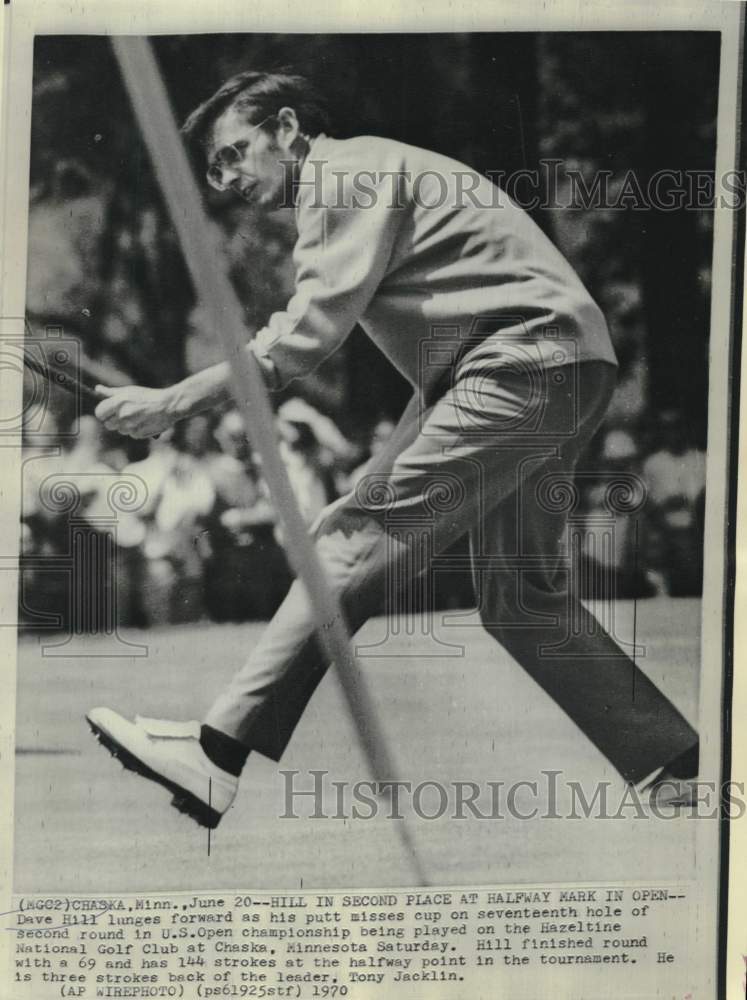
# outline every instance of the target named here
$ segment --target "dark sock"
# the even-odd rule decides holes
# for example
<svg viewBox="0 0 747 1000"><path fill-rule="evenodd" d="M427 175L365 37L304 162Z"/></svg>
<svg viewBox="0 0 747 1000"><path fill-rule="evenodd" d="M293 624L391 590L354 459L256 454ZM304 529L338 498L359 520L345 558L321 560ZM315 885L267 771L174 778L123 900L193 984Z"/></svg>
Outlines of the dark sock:
<svg viewBox="0 0 747 1000"><path fill-rule="evenodd" d="M697 776L699 769L699 742L667 765L666 772L673 777L682 780L694 778Z"/></svg>
<svg viewBox="0 0 747 1000"><path fill-rule="evenodd" d="M201 724L200 744L207 757L220 768L235 776L239 777L250 751L250 750L239 741L210 726Z"/></svg>

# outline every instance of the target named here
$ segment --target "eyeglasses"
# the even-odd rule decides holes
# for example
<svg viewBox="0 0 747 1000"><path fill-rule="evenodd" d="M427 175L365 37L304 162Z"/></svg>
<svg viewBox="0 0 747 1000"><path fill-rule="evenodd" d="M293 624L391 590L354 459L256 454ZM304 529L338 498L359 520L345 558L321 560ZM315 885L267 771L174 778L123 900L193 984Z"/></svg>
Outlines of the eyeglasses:
<svg viewBox="0 0 747 1000"><path fill-rule="evenodd" d="M213 162L206 171L207 182L215 189L221 191L227 190L227 186L223 182L223 172L225 168L234 169L244 158L249 145L249 140L242 140L236 143L224 146L217 152ZM270 115L256 125L251 127L248 131L253 132L259 129L277 115Z"/></svg>

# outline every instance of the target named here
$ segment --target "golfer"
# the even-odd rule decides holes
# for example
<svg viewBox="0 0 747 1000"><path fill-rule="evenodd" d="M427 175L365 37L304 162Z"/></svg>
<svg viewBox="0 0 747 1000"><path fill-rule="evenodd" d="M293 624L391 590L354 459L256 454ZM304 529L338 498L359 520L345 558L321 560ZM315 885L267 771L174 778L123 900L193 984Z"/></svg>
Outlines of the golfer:
<svg viewBox="0 0 747 1000"><path fill-rule="evenodd" d="M627 781L640 787L671 788L670 801L682 802L698 769L698 736L684 718L582 606L571 583L564 547L575 463L603 417L615 385L616 363L605 320L572 268L528 215L487 179L456 160L381 137L332 138L325 103L305 78L283 73L246 72L231 79L189 116L182 130L203 161L208 183L266 211L293 204L299 233L293 253L296 289L285 310L272 315L249 345L271 390L308 374L342 344L357 323L413 386L413 396L392 437L351 493L325 509L313 529L318 553L353 632L429 567L431 559L468 532L479 613L485 629L563 710ZM306 589L297 581L245 662L199 721L177 722L139 717L132 723L106 707L92 710L87 720L98 737L126 766L170 789L174 805L204 825L215 827L234 799L243 767L252 751L279 760L326 667ZM229 366L221 363L166 389L104 387L96 415L107 427L140 439L157 435L178 421L228 400Z"/></svg>

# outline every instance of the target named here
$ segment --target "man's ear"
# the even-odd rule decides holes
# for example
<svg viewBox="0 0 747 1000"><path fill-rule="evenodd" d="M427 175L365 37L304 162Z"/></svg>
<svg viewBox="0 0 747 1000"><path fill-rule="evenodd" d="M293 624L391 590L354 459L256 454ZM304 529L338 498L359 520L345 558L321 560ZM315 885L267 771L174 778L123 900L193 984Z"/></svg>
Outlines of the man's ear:
<svg viewBox="0 0 747 1000"><path fill-rule="evenodd" d="M293 144L300 134L300 128L297 116L294 109L287 106L282 106L277 114L278 124L278 141L288 149Z"/></svg>

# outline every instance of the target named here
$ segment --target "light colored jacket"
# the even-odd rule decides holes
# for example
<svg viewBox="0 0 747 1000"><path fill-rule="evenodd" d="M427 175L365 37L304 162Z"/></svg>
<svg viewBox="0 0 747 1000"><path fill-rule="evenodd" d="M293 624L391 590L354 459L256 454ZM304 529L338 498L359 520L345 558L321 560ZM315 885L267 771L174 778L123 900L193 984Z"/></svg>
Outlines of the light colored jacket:
<svg viewBox="0 0 747 1000"><path fill-rule="evenodd" d="M616 361L604 317L565 258L529 216L489 180L455 160L389 139L364 136L340 141L322 135L315 139L300 171L296 207L298 237L293 254L296 273L296 290L285 311L274 314L253 341L256 355L275 366L276 387L311 371L343 342L357 322L412 385L426 392L452 368L457 376L507 364L545 368L586 360Z"/></svg>

